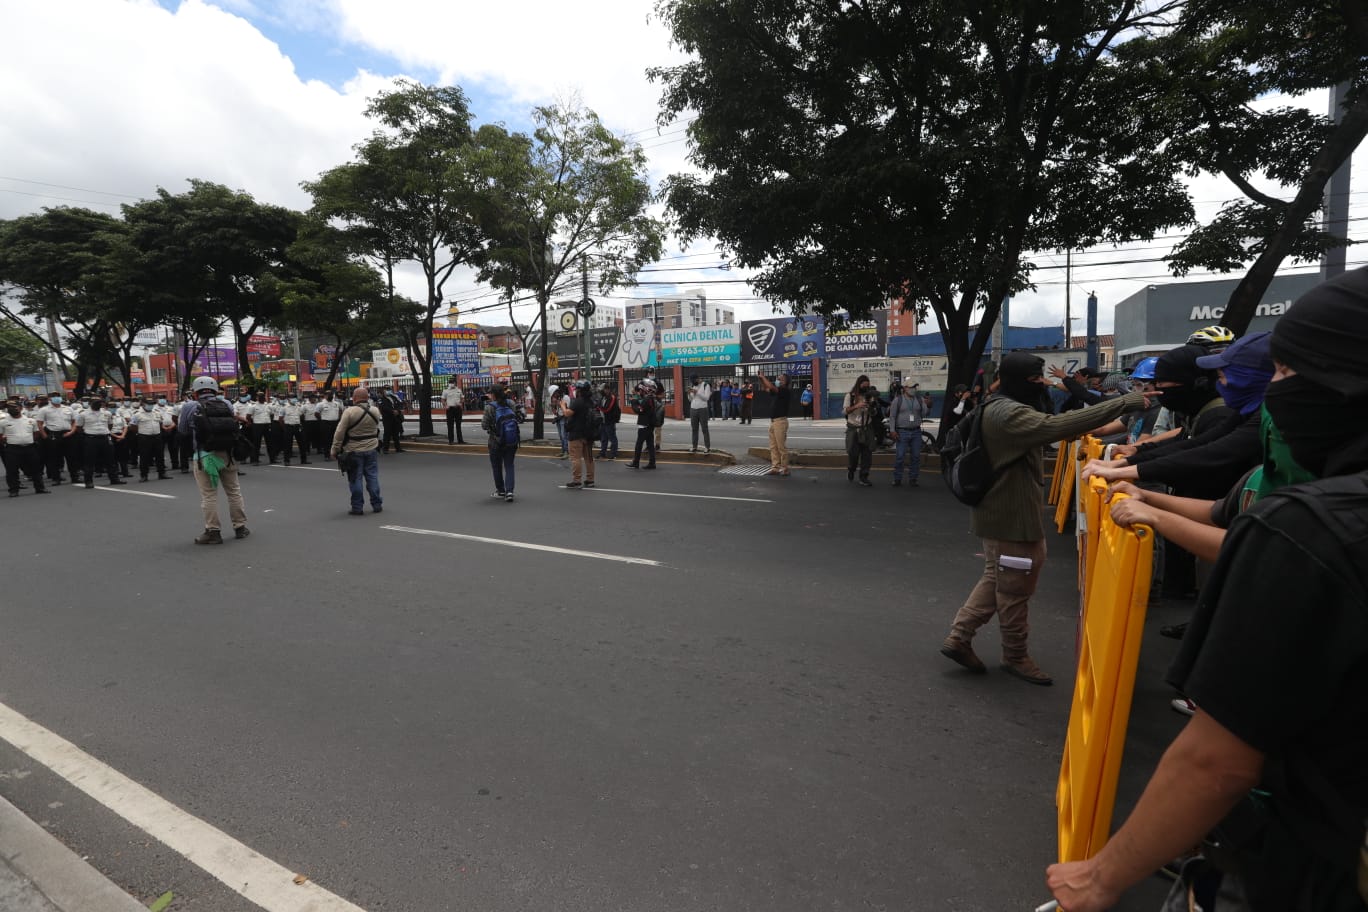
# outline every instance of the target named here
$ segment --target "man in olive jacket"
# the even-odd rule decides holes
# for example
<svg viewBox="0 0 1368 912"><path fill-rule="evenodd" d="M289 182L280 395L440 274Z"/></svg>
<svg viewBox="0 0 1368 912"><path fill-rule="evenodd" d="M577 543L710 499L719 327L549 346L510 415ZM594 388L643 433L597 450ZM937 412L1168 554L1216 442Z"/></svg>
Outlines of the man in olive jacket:
<svg viewBox="0 0 1368 912"><path fill-rule="evenodd" d="M997 613L1002 638L1003 670L1032 684L1049 685L1053 680L1028 656L1028 601L1033 594L1046 556L1042 496L1043 446L1078 436L1103 425L1127 411L1142 410L1148 406L1143 394L1136 392L1096 405L1056 415L1047 414L1043 358L1024 352L1012 352L1003 358L992 397L983 404L983 441L997 477L991 489L972 512L971 530L982 539L985 566L980 580L954 618L951 632L940 648L942 654L977 674L987 670L970 645L975 632Z"/></svg>

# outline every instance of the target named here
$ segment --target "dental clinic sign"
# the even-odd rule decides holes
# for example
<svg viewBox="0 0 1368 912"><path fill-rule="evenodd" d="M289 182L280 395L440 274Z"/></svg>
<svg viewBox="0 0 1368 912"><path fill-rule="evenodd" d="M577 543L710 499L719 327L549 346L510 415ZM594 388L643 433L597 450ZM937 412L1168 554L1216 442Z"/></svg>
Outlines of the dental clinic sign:
<svg viewBox="0 0 1368 912"><path fill-rule="evenodd" d="M663 329L660 333L659 356L658 365L663 366L722 365L740 363L741 341L740 323L723 325L673 329Z"/></svg>
<svg viewBox="0 0 1368 912"><path fill-rule="evenodd" d="M1196 305L1191 308L1189 320L1196 322L1215 322L1223 318L1226 308L1218 305ZM1290 299L1286 301L1262 303L1257 306L1255 313L1255 317L1279 317L1285 314L1291 307L1293 303Z"/></svg>

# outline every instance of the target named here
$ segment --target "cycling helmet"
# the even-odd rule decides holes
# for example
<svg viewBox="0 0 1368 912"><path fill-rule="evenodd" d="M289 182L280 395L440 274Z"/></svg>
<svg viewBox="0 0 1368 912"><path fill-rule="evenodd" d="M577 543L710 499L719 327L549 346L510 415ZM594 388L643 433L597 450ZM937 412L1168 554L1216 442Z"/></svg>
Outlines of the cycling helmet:
<svg viewBox="0 0 1368 912"><path fill-rule="evenodd" d="M1228 346L1234 342L1236 337L1232 331L1222 325L1212 325L1193 332L1187 339L1187 344L1196 344L1205 346L1218 345Z"/></svg>
<svg viewBox="0 0 1368 912"><path fill-rule="evenodd" d="M1149 357L1142 360L1135 365L1132 371L1131 380L1154 380L1155 376L1155 366L1159 360L1158 357Z"/></svg>
<svg viewBox="0 0 1368 912"><path fill-rule="evenodd" d="M585 379L582 379L575 382L575 389L579 391L589 391L591 388L591 382Z"/></svg>
<svg viewBox="0 0 1368 912"><path fill-rule="evenodd" d="M202 376L194 379L191 385L191 392L197 396L201 392L207 390L217 395L220 391L217 381L211 376Z"/></svg>

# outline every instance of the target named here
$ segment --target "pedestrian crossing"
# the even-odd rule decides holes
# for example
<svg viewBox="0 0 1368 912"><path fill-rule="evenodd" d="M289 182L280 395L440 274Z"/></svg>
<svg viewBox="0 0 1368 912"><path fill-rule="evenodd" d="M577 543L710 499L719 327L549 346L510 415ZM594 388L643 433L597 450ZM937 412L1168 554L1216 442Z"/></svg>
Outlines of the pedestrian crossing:
<svg viewBox="0 0 1368 912"><path fill-rule="evenodd" d="M723 468L719 470L719 474L723 474L745 476L760 476L767 475L771 467L767 464L760 464L758 465L736 465Z"/></svg>

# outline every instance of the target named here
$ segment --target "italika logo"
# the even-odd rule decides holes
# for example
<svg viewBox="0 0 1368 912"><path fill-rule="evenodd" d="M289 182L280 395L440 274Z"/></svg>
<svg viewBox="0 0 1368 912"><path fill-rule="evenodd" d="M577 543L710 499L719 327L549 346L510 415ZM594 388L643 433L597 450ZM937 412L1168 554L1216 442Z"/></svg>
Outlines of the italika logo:
<svg viewBox="0 0 1368 912"><path fill-rule="evenodd" d="M747 338L758 354L765 354L775 339L776 331L772 324L764 323L751 326L747 331Z"/></svg>

